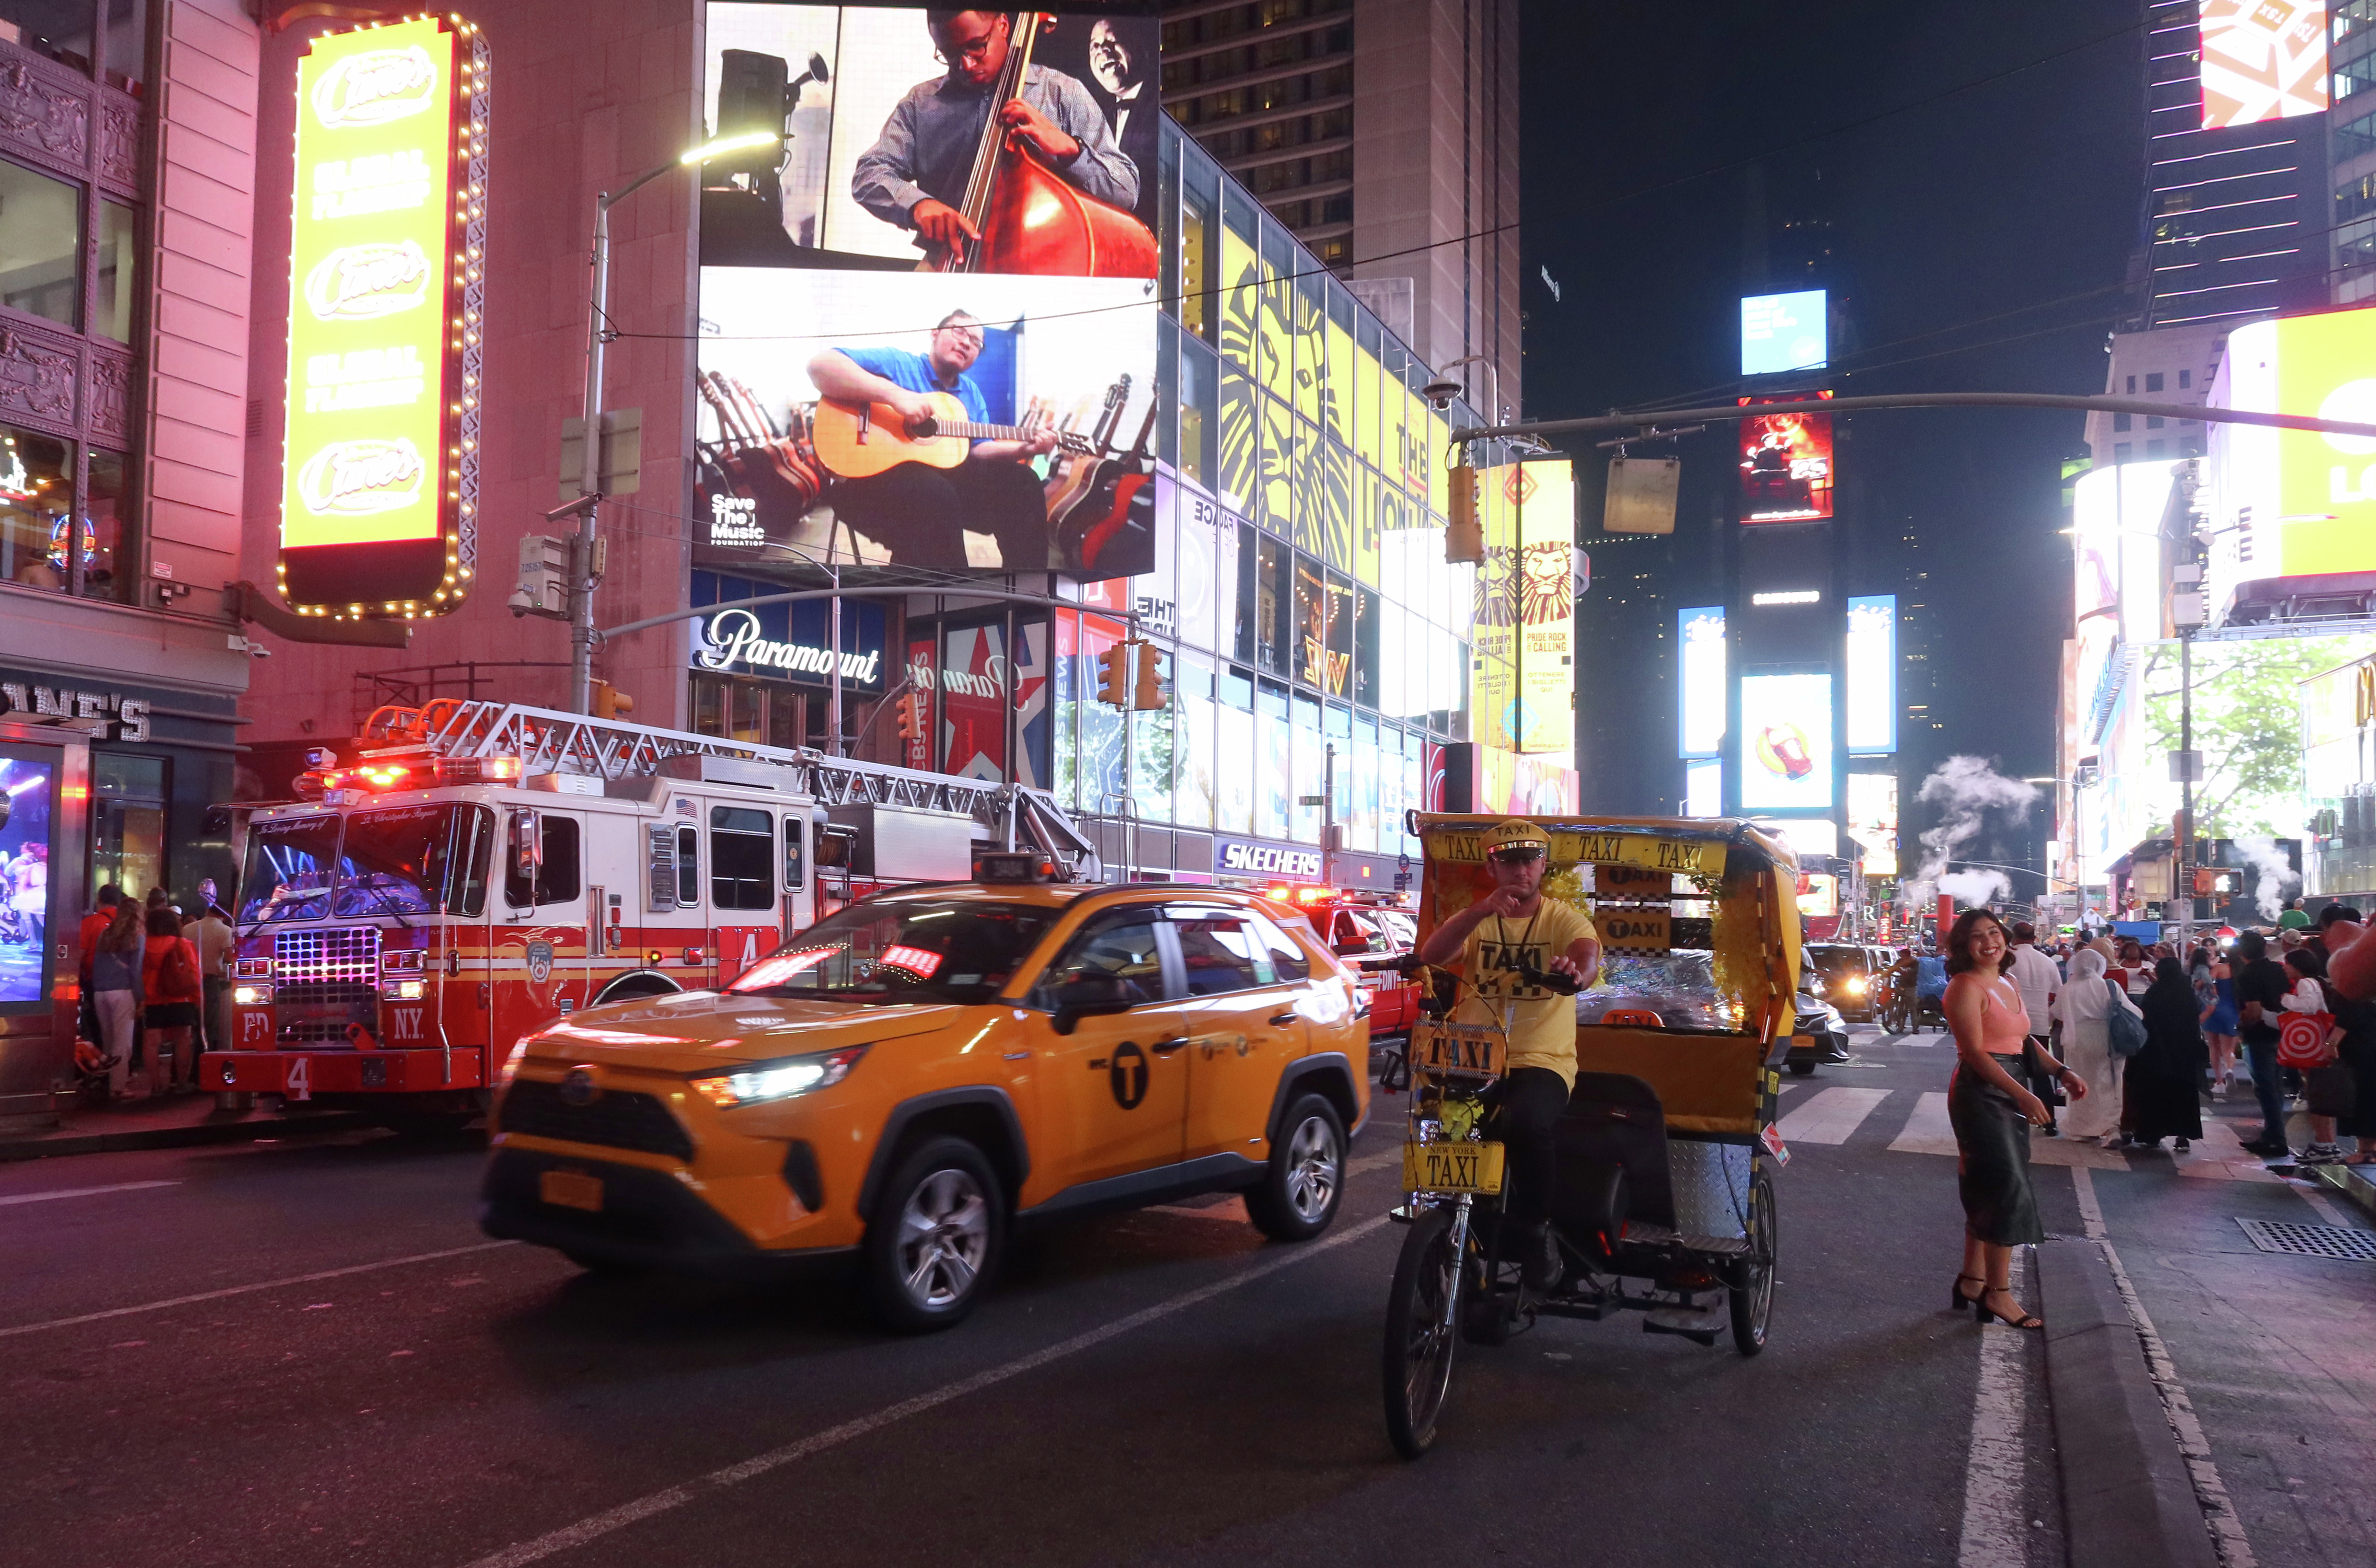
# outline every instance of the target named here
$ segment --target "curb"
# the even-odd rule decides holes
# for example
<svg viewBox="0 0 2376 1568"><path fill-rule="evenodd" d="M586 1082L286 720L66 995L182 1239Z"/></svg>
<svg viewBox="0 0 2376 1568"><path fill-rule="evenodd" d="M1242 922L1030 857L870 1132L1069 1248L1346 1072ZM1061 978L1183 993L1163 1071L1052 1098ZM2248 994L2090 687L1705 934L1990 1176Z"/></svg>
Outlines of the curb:
<svg viewBox="0 0 2376 1568"><path fill-rule="evenodd" d="M2063 1500L2070 1568L2217 1568L2206 1520L2137 1335L2100 1248L2084 1240L2063 1238L2037 1248L2042 1315L2046 1317L2047 1379Z"/></svg>
<svg viewBox="0 0 2376 1568"><path fill-rule="evenodd" d="M101 1133L62 1133L0 1140L0 1163L77 1155L208 1146L235 1143L299 1133L348 1131L370 1125L360 1114L344 1111L325 1111L296 1116L250 1114L232 1120Z"/></svg>
<svg viewBox="0 0 2376 1568"><path fill-rule="evenodd" d="M2375 1167L2315 1166L2309 1169L2313 1180L2337 1192L2371 1218L2376 1218L2376 1181L2367 1173Z"/></svg>

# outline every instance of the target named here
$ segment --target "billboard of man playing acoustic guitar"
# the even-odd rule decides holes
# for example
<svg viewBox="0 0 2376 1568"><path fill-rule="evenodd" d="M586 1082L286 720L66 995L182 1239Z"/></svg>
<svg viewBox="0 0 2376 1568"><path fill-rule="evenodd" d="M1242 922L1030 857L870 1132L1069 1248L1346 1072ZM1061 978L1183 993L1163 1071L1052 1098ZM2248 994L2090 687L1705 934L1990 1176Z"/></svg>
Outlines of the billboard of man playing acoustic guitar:
<svg viewBox="0 0 2376 1568"><path fill-rule="evenodd" d="M749 552L752 564L837 562L938 571L1049 572L1095 580L1148 572L1153 561L1154 306L1145 281L714 267L704 269L699 480L712 551Z"/></svg>

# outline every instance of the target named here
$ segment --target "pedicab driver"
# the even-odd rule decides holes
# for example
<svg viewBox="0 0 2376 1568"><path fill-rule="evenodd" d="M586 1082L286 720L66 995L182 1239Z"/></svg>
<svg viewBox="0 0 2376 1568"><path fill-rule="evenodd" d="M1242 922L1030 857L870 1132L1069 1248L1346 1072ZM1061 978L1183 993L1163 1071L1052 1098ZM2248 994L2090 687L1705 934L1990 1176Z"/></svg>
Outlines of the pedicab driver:
<svg viewBox="0 0 2376 1568"><path fill-rule="evenodd" d="M1567 1105L1576 1072L1574 998L1527 981L1527 973L1572 975L1582 986L1591 986L1599 972L1600 943L1588 914L1540 892L1549 844L1545 829L1514 818L1487 832L1482 842L1495 891L1438 925L1418 951L1422 962L1446 967L1455 956L1479 995L1463 1000L1455 1022L1497 1022L1509 1014L1509 1071L1501 1085L1501 1127L1511 1181L1505 1212L1520 1229L1515 1253L1530 1286L1543 1290L1556 1285L1563 1269L1547 1221L1555 1176L1554 1124Z"/></svg>

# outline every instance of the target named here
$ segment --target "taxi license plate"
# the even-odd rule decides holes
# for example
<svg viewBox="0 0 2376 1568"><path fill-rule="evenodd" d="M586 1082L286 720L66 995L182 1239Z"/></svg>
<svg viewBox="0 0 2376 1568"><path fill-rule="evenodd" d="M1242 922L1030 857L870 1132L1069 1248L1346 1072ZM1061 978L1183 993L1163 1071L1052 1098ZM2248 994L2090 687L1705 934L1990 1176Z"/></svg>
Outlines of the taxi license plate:
<svg viewBox="0 0 2376 1568"><path fill-rule="evenodd" d="M599 1213L602 1206L604 1184L600 1179L579 1171L562 1170L547 1170L540 1175L540 1196L545 1204Z"/></svg>
<svg viewBox="0 0 2376 1568"><path fill-rule="evenodd" d="M1504 1146L1498 1143L1410 1143L1404 1146L1404 1186L1406 1191L1490 1195L1500 1193L1503 1187Z"/></svg>

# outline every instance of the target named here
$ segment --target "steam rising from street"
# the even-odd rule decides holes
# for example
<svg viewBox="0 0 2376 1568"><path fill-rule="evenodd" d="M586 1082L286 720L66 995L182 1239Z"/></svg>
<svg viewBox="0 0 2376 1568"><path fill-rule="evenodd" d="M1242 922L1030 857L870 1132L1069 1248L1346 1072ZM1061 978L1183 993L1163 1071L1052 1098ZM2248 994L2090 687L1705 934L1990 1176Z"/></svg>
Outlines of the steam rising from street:
<svg viewBox="0 0 2376 1568"><path fill-rule="evenodd" d="M1981 870L1950 871L1950 862L1982 832L1991 811L2024 819L2040 792L2029 783L1999 775L1986 759L1960 754L1950 757L1921 783L1918 799L1937 811L1939 821L1919 836L1922 849L1919 863L1905 886L1917 906L1942 892L1973 906L2011 894L2011 882L2000 873Z"/></svg>
<svg viewBox="0 0 2376 1568"><path fill-rule="evenodd" d="M2299 887L2302 878L2291 867L2285 853L2269 836L2253 836L2235 839L2235 848L2255 873L2254 897L2263 920L2273 924L2280 915L2284 899L2290 896L2289 890Z"/></svg>

